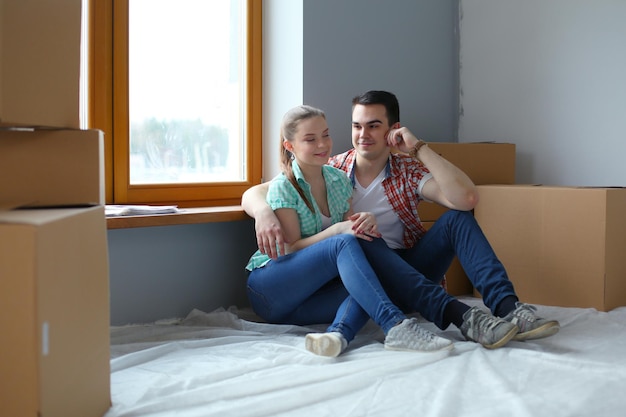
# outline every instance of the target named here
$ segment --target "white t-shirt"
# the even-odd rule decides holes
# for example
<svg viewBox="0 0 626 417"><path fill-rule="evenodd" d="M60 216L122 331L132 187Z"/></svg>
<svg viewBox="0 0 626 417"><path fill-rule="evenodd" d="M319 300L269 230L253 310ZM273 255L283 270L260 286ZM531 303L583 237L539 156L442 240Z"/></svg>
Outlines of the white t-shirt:
<svg viewBox="0 0 626 417"><path fill-rule="evenodd" d="M354 212L371 212L376 216L378 229L388 246L393 249L404 248L403 244L404 226L390 204L385 194L382 182L385 177L385 169L383 169L367 188L362 187L355 176L355 188L353 194L352 204Z"/></svg>
<svg viewBox="0 0 626 417"><path fill-rule="evenodd" d="M330 226L331 224L331 218L322 214L321 213L322 225L322 230L324 230Z"/></svg>

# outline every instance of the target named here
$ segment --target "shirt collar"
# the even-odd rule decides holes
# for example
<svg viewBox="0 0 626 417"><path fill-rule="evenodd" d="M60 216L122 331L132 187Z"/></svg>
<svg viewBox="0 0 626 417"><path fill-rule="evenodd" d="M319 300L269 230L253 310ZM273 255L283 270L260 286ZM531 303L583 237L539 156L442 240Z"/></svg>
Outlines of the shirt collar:
<svg viewBox="0 0 626 417"><path fill-rule="evenodd" d="M292 170L295 178L299 181L304 181L306 184L306 181L300 167L295 159L293 159L291 163L292 163Z"/></svg>
<svg viewBox="0 0 626 417"><path fill-rule="evenodd" d="M352 160L350 164L347 172L350 179L353 187L355 186L355 168L357 157L356 151L353 147L352 152ZM385 166L385 178L391 177L392 173L392 153L389 153L387 162Z"/></svg>
<svg viewBox="0 0 626 417"><path fill-rule="evenodd" d="M308 187L309 185L305 178L303 173L301 169L295 159L292 162L292 169L295 179L300 183L304 184ZM333 183L337 179L332 176L327 177L327 172L333 168L328 165L324 165L322 168L323 175L325 176L325 181Z"/></svg>

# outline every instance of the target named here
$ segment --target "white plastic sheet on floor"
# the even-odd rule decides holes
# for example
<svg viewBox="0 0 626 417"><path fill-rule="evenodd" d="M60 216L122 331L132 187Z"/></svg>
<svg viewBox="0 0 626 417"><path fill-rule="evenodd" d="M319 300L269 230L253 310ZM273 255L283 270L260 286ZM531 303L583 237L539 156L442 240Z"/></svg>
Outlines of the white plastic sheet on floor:
<svg viewBox="0 0 626 417"><path fill-rule="evenodd" d="M554 337L533 341L511 342L501 349L488 350L475 343L464 341L456 326L441 331L426 321L423 326L455 341L455 346L449 356L384 350L382 343L383 334L372 322L368 324L339 358L326 358L313 355L304 349L304 334L323 330L324 326L304 327L256 323L251 312L234 308L206 313L193 310L186 319L166 321L148 325L112 327L111 393L113 405L104 417L139 416L163 417L258 416L443 416L529 416L626 416L626 306L606 313L590 309L537 306L539 315L560 320L561 330ZM468 304L484 307L480 299L466 298Z"/></svg>

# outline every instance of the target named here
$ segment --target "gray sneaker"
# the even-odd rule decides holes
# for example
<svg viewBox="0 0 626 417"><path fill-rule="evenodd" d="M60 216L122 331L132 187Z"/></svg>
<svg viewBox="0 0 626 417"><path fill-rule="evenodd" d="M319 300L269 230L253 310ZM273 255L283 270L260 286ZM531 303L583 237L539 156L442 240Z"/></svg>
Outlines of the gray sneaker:
<svg viewBox="0 0 626 417"><path fill-rule="evenodd" d="M348 342L340 332L327 332L325 333L310 333L305 336L305 348L309 351L317 355L331 357L336 357L346 349Z"/></svg>
<svg viewBox="0 0 626 417"><path fill-rule="evenodd" d="M519 329L517 325L501 318L496 317L474 306L463 315L463 323L460 329L466 339L479 343L489 349L495 349L503 346L513 338L518 333Z"/></svg>
<svg viewBox="0 0 626 417"><path fill-rule="evenodd" d="M384 345L385 349L408 351L432 352L444 350L449 350L453 348L453 343L448 339L443 338L419 326L417 318L407 318L397 325L390 329L385 338Z"/></svg>
<svg viewBox="0 0 626 417"><path fill-rule="evenodd" d="M511 312L506 316L503 319L516 325L519 327L519 332L515 335L514 340L525 340L542 338L550 336L558 332L560 328L558 321L554 320L549 320L538 317L535 315L536 307L528 304L517 302L516 305L516 309Z"/></svg>

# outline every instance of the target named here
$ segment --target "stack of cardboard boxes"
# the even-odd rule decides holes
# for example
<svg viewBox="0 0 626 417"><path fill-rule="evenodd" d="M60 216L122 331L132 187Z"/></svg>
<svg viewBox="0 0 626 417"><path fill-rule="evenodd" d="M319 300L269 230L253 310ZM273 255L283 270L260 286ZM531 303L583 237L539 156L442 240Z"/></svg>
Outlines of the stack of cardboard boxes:
<svg viewBox="0 0 626 417"><path fill-rule="evenodd" d="M536 304L570 307L594 308L603 311L626 305L626 258L623 253L626 243L626 187L573 187L515 184L515 145L503 143L429 143L430 147L460 168L478 185L480 200L474 211L475 217L505 268L521 300ZM453 295L473 294L481 297L474 289L456 258L446 274L448 290ZM421 203L418 209L423 222L428 229L447 209L434 203Z"/></svg>
<svg viewBox="0 0 626 417"><path fill-rule="evenodd" d="M0 16L0 140L0 329L2 336L0 347L0 417L102 417L110 407L109 276L106 222L104 212L103 135L99 130L79 130L79 107L81 1L55 2L36 1L4 2Z"/></svg>
<svg viewBox="0 0 626 417"><path fill-rule="evenodd" d="M109 298L108 251L104 210L102 162L103 154L103 134L96 130L51 129L15 130L6 125L0 128L0 327L4 336L0 351L1 416L102 416L110 405L109 374Z"/></svg>
<svg viewBox="0 0 626 417"><path fill-rule="evenodd" d="M103 139L100 130L47 130L15 131L5 127L0 127L0 328L3 336L0 348L0 416L79 417L102 416L110 406L109 331L109 282L108 253L103 194L102 157Z"/></svg>
<svg viewBox="0 0 626 417"><path fill-rule="evenodd" d="M3 342L0 346L1 401L0 416L102 416L110 405L109 374L109 294L108 255L102 174L103 140L101 131L64 129L16 130L6 126L0 128L0 328L3 334Z"/></svg>

